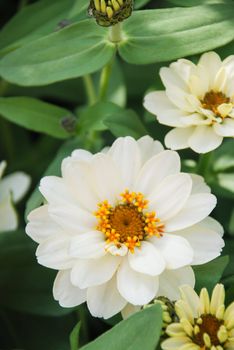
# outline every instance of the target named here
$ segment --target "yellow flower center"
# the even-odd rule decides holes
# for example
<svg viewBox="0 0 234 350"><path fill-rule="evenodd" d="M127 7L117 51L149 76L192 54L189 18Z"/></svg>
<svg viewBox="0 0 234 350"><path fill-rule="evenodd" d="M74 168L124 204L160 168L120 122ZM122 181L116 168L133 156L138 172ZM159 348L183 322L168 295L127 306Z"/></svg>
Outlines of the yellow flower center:
<svg viewBox="0 0 234 350"><path fill-rule="evenodd" d="M218 320L214 315L208 314L204 314L198 319L196 324L194 328L194 335L193 339L194 343L200 346L201 350L203 350L210 349L212 345L217 346L221 344L221 340L219 332L222 331L223 320Z"/></svg>
<svg viewBox="0 0 234 350"><path fill-rule="evenodd" d="M207 92L204 97L201 101L202 106L204 109L208 109L214 112L215 114L216 115L221 117L221 116L218 110L218 107L224 103L228 103L230 102L230 98L225 95L224 93L220 92L216 92L212 90L208 92Z"/></svg>
<svg viewBox="0 0 234 350"><path fill-rule="evenodd" d="M104 201L98 204L98 210L95 212L98 222L96 229L104 233L106 237L106 242L115 244L119 249L123 243L133 254L135 247L140 247L142 241L151 236L161 237L164 229L164 224L156 216L155 212L147 212L146 209L148 205L148 202L141 193L129 192L127 189L124 193L120 194L120 199L115 207L111 206L107 200Z"/></svg>

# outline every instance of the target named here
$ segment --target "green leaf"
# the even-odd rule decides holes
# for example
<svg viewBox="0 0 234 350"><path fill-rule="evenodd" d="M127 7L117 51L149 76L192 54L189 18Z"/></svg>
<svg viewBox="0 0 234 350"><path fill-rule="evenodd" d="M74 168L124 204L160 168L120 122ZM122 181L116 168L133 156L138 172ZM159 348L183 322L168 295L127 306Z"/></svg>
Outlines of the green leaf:
<svg viewBox="0 0 234 350"><path fill-rule="evenodd" d="M27 6L25 7L12 18L4 27L0 33L0 53L3 54L15 49L25 44L56 31L62 26L64 20L71 20L71 24L73 22L72 18L75 17L75 18L87 9L87 0L59 0L55 1L47 0L43 0ZM59 27L60 22L61 26Z"/></svg>
<svg viewBox="0 0 234 350"><path fill-rule="evenodd" d="M106 119L105 119L104 123L109 129L113 134L113 135L117 137L126 136L131 136L137 139L147 134L149 134L148 133L143 124L138 116L135 111L128 109L130 110L124 110L120 112L122 113L115 113L110 116Z"/></svg>
<svg viewBox="0 0 234 350"><path fill-rule="evenodd" d="M58 31L40 39L34 41L10 53L4 57L0 63L0 73L4 79L16 84L26 86L46 85L54 82L77 77L97 71L110 61L115 51L115 46L108 39L108 33L107 29L99 26L92 19L82 21L78 23L67 27L60 31Z"/></svg>
<svg viewBox="0 0 234 350"><path fill-rule="evenodd" d="M135 0L134 3L134 8L137 9L144 7L146 4L150 2L150 0Z"/></svg>
<svg viewBox="0 0 234 350"><path fill-rule="evenodd" d="M81 322L78 322L76 326L73 329L70 335L70 350L78 350L79 346L79 335L81 326Z"/></svg>
<svg viewBox="0 0 234 350"><path fill-rule="evenodd" d="M69 111L63 108L50 104L41 101L33 98L25 97L8 97L6 98L0 98L0 114L6 119L16 124L31 130L34 131L44 133L54 137L63 139L67 138L71 135L63 128L62 123L66 118L74 118Z"/></svg>
<svg viewBox="0 0 234 350"><path fill-rule="evenodd" d="M79 148L79 141L76 139L72 140L70 140L63 144L58 151L57 155L55 157L43 175L43 176L56 175L58 176L61 175L61 163L64 158L70 155L73 150L77 148ZM27 220L27 217L29 213L30 212L41 205L43 201L43 197L39 191L37 186L29 198L26 205L25 216L25 220Z"/></svg>
<svg viewBox="0 0 234 350"><path fill-rule="evenodd" d="M218 4L199 6L194 7L192 12L190 8L176 8L153 10L138 11L134 12L128 20L123 22L124 39L119 45L119 52L123 59L130 63L137 64L147 64L155 62L167 61L207 51L226 44L230 42L234 39L233 23L233 4Z"/></svg>
<svg viewBox="0 0 234 350"><path fill-rule="evenodd" d="M110 330L102 335L94 341L85 346L80 349L84 350L102 350L106 349L111 350L154 350L160 338L162 325L162 313L160 305L156 305L136 313L131 316L127 319L119 323Z"/></svg>
<svg viewBox="0 0 234 350"><path fill-rule="evenodd" d="M201 5L208 4L215 4L220 3L224 4L232 2L232 0L185 0L187 1L181 0L167 0L171 3L179 6L183 6L188 7Z"/></svg>
<svg viewBox="0 0 234 350"><path fill-rule="evenodd" d="M60 316L71 312L73 309L62 309L53 298L52 293L52 287L56 272L52 270L46 269L37 264L35 260L35 245L30 238L27 237L24 231L18 231L16 232L8 232L0 234L0 247L1 251L0 260L0 288L1 292L0 305L8 308L27 313L41 315Z"/></svg>
<svg viewBox="0 0 234 350"><path fill-rule="evenodd" d="M208 263L203 265L193 266L193 269L195 273L196 279L196 290L199 291L204 287L206 287L210 293L214 287L220 280L223 274L223 273L229 262L229 257L227 256L222 256Z"/></svg>
<svg viewBox="0 0 234 350"><path fill-rule="evenodd" d="M113 114L113 113L117 113L121 114L123 109L117 105L113 103L109 102L99 102L89 107L82 109L82 110L79 114L78 125L78 129L82 131L83 132L98 131L102 131L107 130L107 127L104 122L107 118L109 116Z"/></svg>
<svg viewBox="0 0 234 350"><path fill-rule="evenodd" d="M225 297L226 303L227 305L232 304L230 303L234 302L234 285L232 285L226 292L226 299Z"/></svg>

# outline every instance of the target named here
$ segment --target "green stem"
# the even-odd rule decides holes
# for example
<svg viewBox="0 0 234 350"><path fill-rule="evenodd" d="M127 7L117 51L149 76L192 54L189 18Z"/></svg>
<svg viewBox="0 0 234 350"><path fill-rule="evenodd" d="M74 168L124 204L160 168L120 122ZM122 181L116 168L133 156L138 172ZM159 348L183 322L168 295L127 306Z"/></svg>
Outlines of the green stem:
<svg viewBox="0 0 234 350"><path fill-rule="evenodd" d="M211 160L212 156L212 152L208 152L210 153L201 154L198 161L197 168L197 174L204 176L206 178L207 171L209 167Z"/></svg>
<svg viewBox="0 0 234 350"><path fill-rule="evenodd" d="M83 80L87 96L88 102L89 105L93 105L97 100L97 98L94 86L93 81L90 75L84 75L83 78Z"/></svg>
<svg viewBox="0 0 234 350"><path fill-rule="evenodd" d="M105 100L106 98L107 93L109 85L110 78L112 70L112 68L114 60L112 59L102 70L100 79L99 90L99 100Z"/></svg>
<svg viewBox="0 0 234 350"><path fill-rule="evenodd" d="M110 27L109 35L109 39L111 42L116 44L123 40L122 31L122 23L120 22L115 25Z"/></svg>

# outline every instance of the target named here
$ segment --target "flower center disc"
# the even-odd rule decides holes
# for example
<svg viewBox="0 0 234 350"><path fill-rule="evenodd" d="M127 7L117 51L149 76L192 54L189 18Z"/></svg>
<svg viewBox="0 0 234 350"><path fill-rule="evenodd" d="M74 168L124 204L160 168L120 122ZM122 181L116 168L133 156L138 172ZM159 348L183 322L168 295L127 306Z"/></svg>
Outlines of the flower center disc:
<svg viewBox="0 0 234 350"><path fill-rule="evenodd" d="M112 207L107 200L104 201L98 204L98 210L94 214L98 219L98 223L96 229L104 233L106 237L106 242L115 244L119 248L124 244L133 253L135 248L140 246L142 241L148 237L154 236L161 237L164 229L164 225L156 216L155 212L146 212L148 202L141 193L129 192L127 189L124 193L120 194L121 199L118 201L116 206Z"/></svg>
<svg viewBox="0 0 234 350"><path fill-rule="evenodd" d="M230 102L230 98L229 98L224 94L221 92L215 92L212 90L208 92L207 92L201 102L204 109L208 109L212 111L217 115L220 116L218 109L219 106L224 103L228 103Z"/></svg>
<svg viewBox="0 0 234 350"><path fill-rule="evenodd" d="M209 314L207 314L201 316L202 322L203 323L199 324L200 332L194 335L194 342L200 346L201 348L205 350L206 348L203 335L205 334L205 333L209 335L211 343L211 344L215 346L220 345L220 341L218 338L217 334L221 325L223 324L223 322L219 320L214 316Z"/></svg>

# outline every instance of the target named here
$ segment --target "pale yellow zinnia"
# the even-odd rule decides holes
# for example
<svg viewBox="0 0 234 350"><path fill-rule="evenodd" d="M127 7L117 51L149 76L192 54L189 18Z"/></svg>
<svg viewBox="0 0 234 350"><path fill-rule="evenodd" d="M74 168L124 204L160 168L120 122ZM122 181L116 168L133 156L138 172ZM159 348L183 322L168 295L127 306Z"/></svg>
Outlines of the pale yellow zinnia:
<svg viewBox="0 0 234 350"><path fill-rule="evenodd" d="M225 350L234 350L234 301L225 309L225 292L223 284L217 284L213 291L211 299L206 288L202 289L199 297L196 293L190 286L183 286L180 288L181 294L181 299L176 302L175 307L179 320L177 323L172 323L167 327L166 332L169 337L161 344L162 350Z"/></svg>

